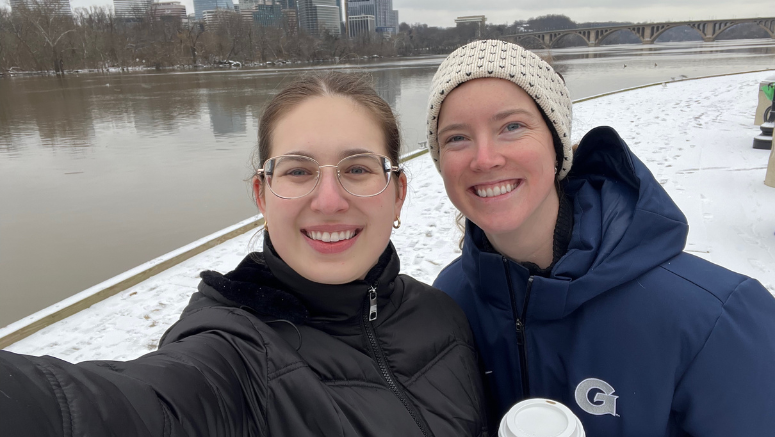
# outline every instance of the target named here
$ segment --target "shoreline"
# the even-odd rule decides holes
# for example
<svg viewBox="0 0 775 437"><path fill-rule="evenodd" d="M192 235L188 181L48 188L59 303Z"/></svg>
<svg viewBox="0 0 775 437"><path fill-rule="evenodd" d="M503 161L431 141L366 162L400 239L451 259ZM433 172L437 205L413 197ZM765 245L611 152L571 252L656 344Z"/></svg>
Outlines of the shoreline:
<svg viewBox="0 0 775 437"><path fill-rule="evenodd" d="M51 70L0 70L0 78L29 77L61 77L97 74L103 75L152 73L199 72L260 71L268 69L313 69L320 66L329 66L333 68L352 68L371 65L378 65L383 62L390 62L396 60L429 59L446 55L439 55L385 56L373 55L371 56L309 60L282 60L248 63L237 66L228 64L231 61L225 61L221 64L213 64L209 65L199 64L194 65L184 64L157 68L152 66L113 67L99 68L92 68L65 70L65 74L60 75Z"/></svg>

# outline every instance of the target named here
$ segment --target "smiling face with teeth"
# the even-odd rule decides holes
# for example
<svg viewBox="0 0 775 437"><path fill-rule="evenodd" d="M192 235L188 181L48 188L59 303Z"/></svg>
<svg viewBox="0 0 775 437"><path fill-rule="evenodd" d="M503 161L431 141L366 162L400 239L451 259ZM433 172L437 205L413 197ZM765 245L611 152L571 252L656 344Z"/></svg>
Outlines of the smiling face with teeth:
<svg viewBox="0 0 775 437"><path fill-rule="evenodd" d="M465 82L450 92L442 104L438 125L438 136L440 148L439 163L446 190L453 204L469 219L482 229L497 250L513 259L533 262L543 267L550 263L554 228L559 206L559 199L554 185L556 154L550 131L533 99L514 83L502 79L482 78Z"/></svg>
<svg viewBox="0 0 775 437"><path fill-rule="evenodd" d="M256 179L254 183L258 205L266 219L274 248L283 260L300 275L314 282L329 284L340 284L363 278L376 263L389 242L395 217L399 216L406 190L406 178L403 174L391 179L390 186L378 195L371 197L356 197L346 192L337 180L335 169L324 167L314 192L301 198L283 199L274 195ZM377 122L363 106L348 98L340 96L320 96L306 99L279 118L273 130L270 157L291 154L311 156L322 165L335 165L346 156L368 152L387 155L385 135Z"/></svg>

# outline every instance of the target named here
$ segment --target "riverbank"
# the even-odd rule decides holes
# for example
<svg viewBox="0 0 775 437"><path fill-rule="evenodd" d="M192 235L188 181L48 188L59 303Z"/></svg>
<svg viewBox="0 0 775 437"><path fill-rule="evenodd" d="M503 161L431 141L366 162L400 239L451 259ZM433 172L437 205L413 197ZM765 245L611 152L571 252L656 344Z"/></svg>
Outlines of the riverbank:
<svg viewBox="0 0 775 437"><path fill-rule="evenodd" d="M686 251L757 279L775 294L775 189L763 185L769 151L751 149L752 139L760 131L753 124L758 82L773 72L746 74L672 83L598 98L574 105L573 140L577 143L586 131L598 125L613 125L685 213L691 224ZM164 331L176 320L196 287L200 270L230 271L251 249L261 249L261 235L249 232L217 246L8 347L11 351L30 354L48 354L73 362L94 359L131 359L154 349ZM430 283L444 266L459 255L459 234L454 224L455 210L445 196L443 185L428 156L424 155L406 164L411 184L403 218L405 226L394 232L393 241L402 259L402 272Z"/></svg>
<svg viewBox="0 0 775 437"><path fill-rule="evenodd" d="M62 73L58 73L52 70L21 70L15 67L0 71L0 77L53 76L51 77L85 74L110 74L133 73L171 72L184 71L220 71L233 69L241 71L260 70L264 68L271 69L281 67L295 66L308 67L312 65L322 65L332 68L340 64L342 68L357 66L359 62L380 61L395 59L434 58L439 55L413 56L388 56L372 55L370 56L351 56L340 58L305 60L291 59L287 60L279 59L274 61L260 62L218 61L208 64L181 64L163 67L148 65L123 67L109 66L102 68L90 68L66 70Z"/></svg>

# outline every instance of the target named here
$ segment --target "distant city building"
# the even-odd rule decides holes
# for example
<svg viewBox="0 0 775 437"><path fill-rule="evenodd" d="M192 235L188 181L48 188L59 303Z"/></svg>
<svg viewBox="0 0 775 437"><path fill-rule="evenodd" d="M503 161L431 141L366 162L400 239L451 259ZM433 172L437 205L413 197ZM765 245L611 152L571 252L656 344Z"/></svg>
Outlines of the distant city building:
<svg viewBox="0 0 775 437"><path fill-rule="evenodd" d="M379 33L390 34L394 34L398 32L398 11L392 9L392 0L348 0L347 5L348 16L371 15L375 17L375 31Z"/></svg>
<svg viewBox="0 0 775 437"><path fill-rule="evenodd" d="M235 9L239 8L239 10L255 10L257 6L262 5L260 6L270 5L270 6L275 4L282 5L281 0L240 0L238 4L235 4Z"/></svg>
<svg viewBox="0 0 775 437"><path fill-rule="evenodd" d="M205 23L205 27L212 28L220 23L225 22L228 18L228 14L236 12L234 10L222 9L214 9L212 10L205 10L202 14L202 18Z"/></svg>
<svg viewBox="0 0 775 437"><path fill-rule="evenodd" d="M280 3L273 0L266 0L265 4L256 4L252 12L252 18L253 22L262 27L280 27L282 24L282 8Z"/></svg>
<svg viewBox="0 0 775 437"><path fill-rule="evenodd" d="M375 18L373 15L350 15L348 18L348 23L349 35L352 39L360 36L374 33L376 29Z"/></svg>
<svg viewBox="0 0 775 437"><path fill-rule="evenodd" d="M194 0L194 12L196 20L202 20L204 17L204 11L225 10L230 10L234 12L235 8L232 0Z"/></svg>
<svg viewBox="0 0 775 437"><path fill-rule="evenodd" d="M115 16L120 19L131 20L141 19L149 13L151 6L151 0L113 0Z"/></svg>
<svg viewBox="0 0 775 437"><path fill-rule="evenodd" d="M475 27L475 38L481 38L482 34L486 27L486 17L483 15L477 15L475 16L468 16L458 17L455 19L456 27L466 26Z"/></svg>
<svg viewBox="0 0 775 437"><path fill-rule="evenodd" d="M72 14L71 6L69 0L10 0L10 5L12 10L24 5L30 9L42 9L46 12L48 12L55 16L71 16Z"/></svg>
<svg viewBox="0 0 775 437"><path fill-rule="evenodd" d="M392 34L396 34L398 31L398 11L393 10L393 4L392 0L375 0L376 8L376 20L377 32Z"/></svg>
<svg viewBox="0 0 775 437"><path fill-rule="evenodd" d="M153 3L153 15L156 20L171 19L179 19L183 21L187 20L186 7L179 1L162 1L164 2Z"/></svg>
<svg viewBox="0 0 775 437"><path fill-rule="evenodd" d="M298 28L298 15L297 11L295 7L290 9L282 9L282 25L287 33L291 35L296 35Z"/></svg>
<svg viewBox="0 0 775 437"><path fill-rule="evenodd" d="M376 17L376 9L375 0L349 0L347 3L347 8L348 16L357 16L370 15Z"/></svg>
<svg viewBox="0 0 775 437"><path fill-rule="evenodd" d="M341 16L340 11L336 4L335 0L297 0L299 28L314 36L320 36L325 29L329 34L337 36L341 34Z"/></svg>

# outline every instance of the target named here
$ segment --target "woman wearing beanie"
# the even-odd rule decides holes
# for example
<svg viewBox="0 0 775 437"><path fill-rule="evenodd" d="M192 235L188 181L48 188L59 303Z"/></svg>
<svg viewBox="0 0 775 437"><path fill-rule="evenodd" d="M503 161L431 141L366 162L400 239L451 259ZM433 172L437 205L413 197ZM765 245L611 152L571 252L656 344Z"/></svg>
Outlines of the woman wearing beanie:
<svg viewBox="0 0 775 437"><path fill-rule="evenodd" d="M521 399L540 397L562 401L581 419L588 436L744 436L773 435L775 421L775 298L756 281L683 252L688 229L685 217L639 159L611 127L598 127L586 134L574 155L570 142L571 102L563 79L538 56L514 44L497 41L477 41L457 49L442 63L434 77L428 107L428 134L430 151L450 198L466 219L463 253L440 274L434 285L452 296L467 313L481 356L486 383L496 420Z"/></svg>

